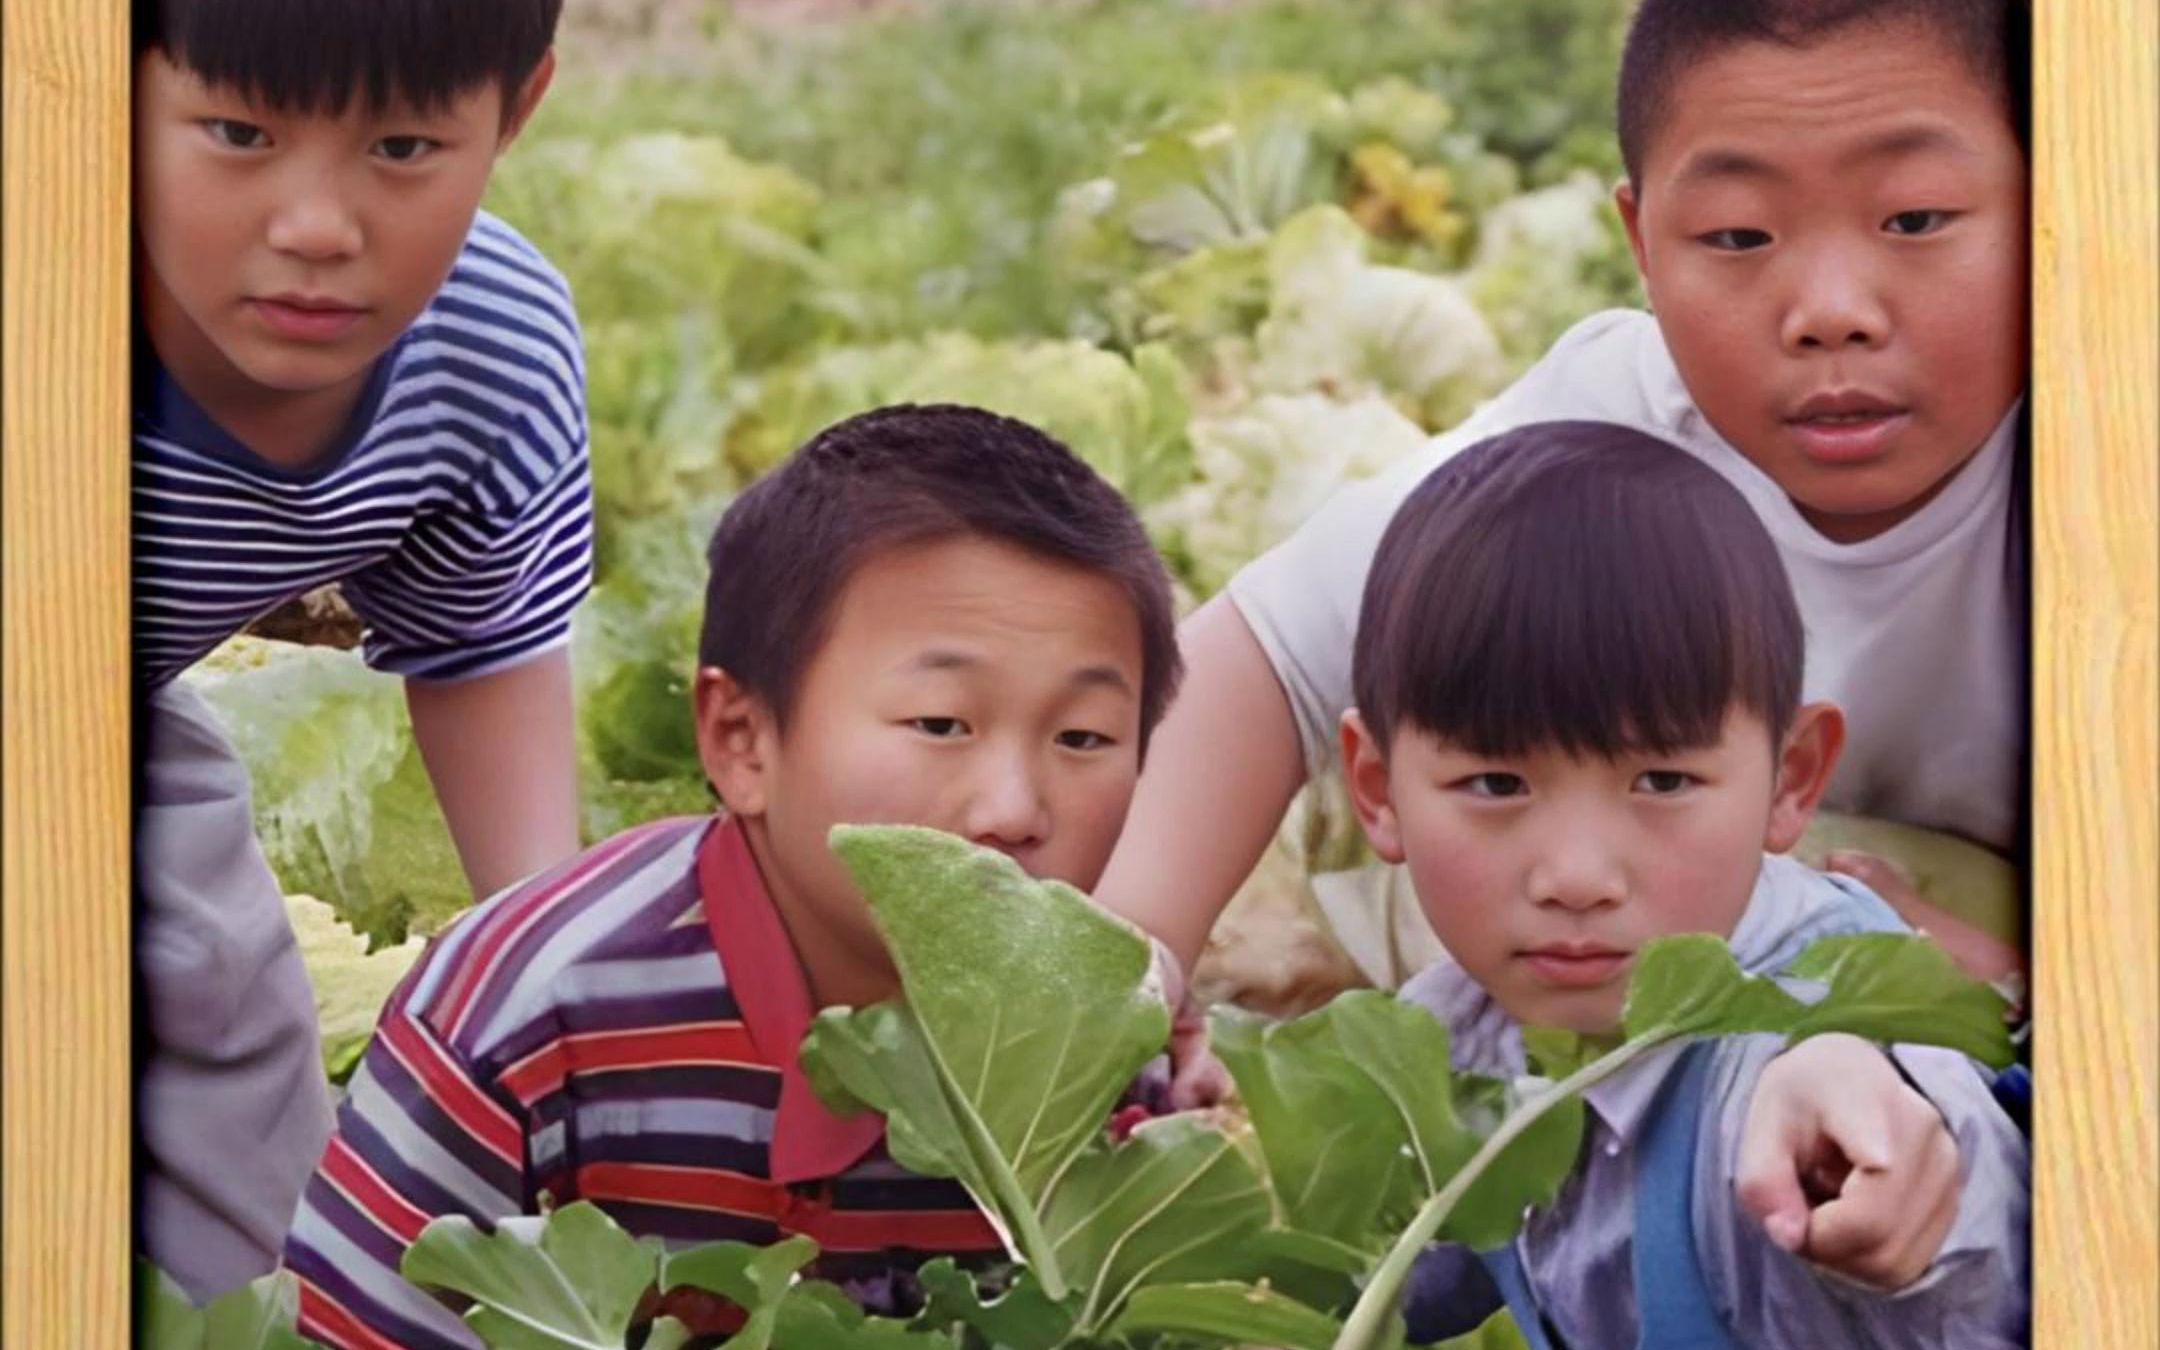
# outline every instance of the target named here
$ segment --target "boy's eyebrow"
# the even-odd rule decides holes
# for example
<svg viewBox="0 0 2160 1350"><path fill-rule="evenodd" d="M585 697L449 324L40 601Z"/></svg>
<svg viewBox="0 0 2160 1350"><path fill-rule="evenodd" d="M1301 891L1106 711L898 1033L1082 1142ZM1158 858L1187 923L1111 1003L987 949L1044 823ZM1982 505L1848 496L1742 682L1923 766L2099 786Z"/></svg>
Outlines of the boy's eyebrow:
<svg viewBox="0 0 2160 1350"><path fill-rule="evenodd" d="M1927 152L1939 152L1967 158L1977 156L1976 148L1950 128L1931 123L1922 123L1896 128L1857 147L1844 158L1850 163L1873 159L1897 158Z"/></svg>
<svg viewBox="0 0 2160 1350"><path fill-rule="evenodd" d="M906 663L905 669L913 671L941 671L974 669L984 664L982 658L960 650L932 648L919 653ZM1133 687L1124 673L1114 665L1099 664L1084 667L1074 672L1068 682L1077 687L1107 687L1130 693Z"/></svg>
<svg viewBox="0 0 2160 1350"><path fill-rule="evenodd" d="M1711 147L1693 152L1673 175L1674 186L1679 187L1725 179L1761 178L1783 180L1788 176L1769 161L1743 151L1726 147Z"/></svg>
<svg viewBox="0 0 2160 1350"><path fill-rule="evenodd" d="M1127 693L1132 693L1132 686L1122 671L1113 666L1097 665L1083 668L1075 672L1070 682L1076 686L1083 687L1103 686Z"/></svg>
<svg viewBox="0 0 2160 1350"><path fill-rule="evenodd" d="M1864 161L1903 157L1928 152L1940 152L1968 158L1978 153L1972 145L1949 128L1931 122L1900 126L1858 145L1841 157L1841 164L1849 166ZM1737 148L1713 146L1693 152L1673 176L1674 186L1692 185L1722 179L1766 179L1782 183L1790 176L1773 162Z"/></svg>

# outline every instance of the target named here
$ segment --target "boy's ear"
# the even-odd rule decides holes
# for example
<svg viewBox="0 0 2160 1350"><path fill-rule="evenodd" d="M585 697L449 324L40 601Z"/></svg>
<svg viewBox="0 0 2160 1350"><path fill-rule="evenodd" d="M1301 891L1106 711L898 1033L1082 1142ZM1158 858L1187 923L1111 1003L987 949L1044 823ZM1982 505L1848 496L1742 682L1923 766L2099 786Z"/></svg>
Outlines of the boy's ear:
<svg viewBox="0 0 2160 1350"><path fill-rule="evenodd" d="M1399 821L1391 799L1385 754L1355 708L1345 711L1339 728L1346 783L1357 817L1374 852L1389 863L1402 863L1405 857Z"/></svg>
<svg viewBox="0 0 2160 1350"><path fill-rule="evenodd" d="M768 706L727 672L714 666L698 669L694 691L695 732L700 761L707 778L732 815L743 817L761 816L766 809L778 732Z"/></svg>
<svg viewBox="0 0 2160 1350"><path fill-rule="evenodd" d="M541 102L551 83L555 67L555 57L552 46L547 49L506 110L497 153L507 150L520 133Z"/></svg>
<svg viewBox="0 0 2160 1350"><path fill-rule="evenodd" d="M1797 844L1828 785L1839 758L1845 737L1845 723L1840 708L1828 701L1805 704L1796 713L1775 766L1777 777L1764 847L1766 852L1785 853Z"/></svg>
<svg viewBox="0 0 2160 1350"><path fill-rule="evenodd" d="M1635 188L1628 178L1624 176L1616 182L1613 191L1614 203L1623 223L1638 274L1646 279L1645 253L1639 219L1639 202Z"/></svg>

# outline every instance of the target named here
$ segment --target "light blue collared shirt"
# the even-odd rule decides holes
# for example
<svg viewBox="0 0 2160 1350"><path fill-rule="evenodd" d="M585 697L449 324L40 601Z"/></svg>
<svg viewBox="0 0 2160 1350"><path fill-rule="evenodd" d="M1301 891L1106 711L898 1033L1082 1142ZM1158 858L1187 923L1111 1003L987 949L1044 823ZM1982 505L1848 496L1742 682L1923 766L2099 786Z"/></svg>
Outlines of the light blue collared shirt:
<svg viewBox="0 0 2160 1350"><path fill-rule="evenodd" d="M2027 1141L1994 1100L1982 1070L1959 1053L1937 1047L1900 1045L1891 1052L1908 1077L1942 1114L1960 1152L1962 1187L1956 1219L1934 1262L1919 1280L1893 1293L1858 1285L1777 1247L1740 1204L1733 1187L1747 1111L1757 1077L1784 1045L1780 1036L1723 1037L1715 1047L1695 1173L1694 1222L1702 1272L1726 1325L1741 1343L1766 1350L2008 1350L2028 1340L2029 1151ZM1516 1250L1542 1308L1572 1350L1636 1350L1637 1324L1632 1262L1634 1144L1657 1089L1685 1046L1676 1043L1588 1090L1583 1154L1552 1204L1530 1215ZM1892 910L1857 881L1814 871L1786 857L1768 856L1731 943L1741 967L1757 973L1781 968L1810 941L1829 934L1905 929ZM1455 1068L1505 1077L1527 1072L1519 1028L1461 968L1445 960L1408 981L1400 996L1428 1008L1448 1024Z"/></svg>

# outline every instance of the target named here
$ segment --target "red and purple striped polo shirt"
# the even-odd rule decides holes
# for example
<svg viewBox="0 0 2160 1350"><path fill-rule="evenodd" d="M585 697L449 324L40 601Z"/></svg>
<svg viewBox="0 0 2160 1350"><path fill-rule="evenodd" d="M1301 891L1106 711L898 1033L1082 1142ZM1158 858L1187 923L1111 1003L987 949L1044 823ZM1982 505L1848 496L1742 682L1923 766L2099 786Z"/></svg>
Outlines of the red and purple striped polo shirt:
<svg viewBox="0 0 2160 1350"><path fill-rule="evenodd" d="M300 1331L340 1350L469 1350L479 1343L448 1307L398 1277L400 1256L433 1216L462 1213L480 1221L538 1211L541 1196L595 1202L630 1231L678 1245L732 1238L761 1244L804 1233L824 1252L807 1274L836 1281L874 1312L907 1307L913 1268L936 1254L982 1257L1002 1250L995 1231L956 1182L911 1174L886 1156L878 1117L835 1118L811 1093L794 1055L815 1008L738 824L704 817L667 820L629 831L473 910L444 932L392 997L338 1115L338 1128L305 1192L285 1254L301 1285Z"/></svg>

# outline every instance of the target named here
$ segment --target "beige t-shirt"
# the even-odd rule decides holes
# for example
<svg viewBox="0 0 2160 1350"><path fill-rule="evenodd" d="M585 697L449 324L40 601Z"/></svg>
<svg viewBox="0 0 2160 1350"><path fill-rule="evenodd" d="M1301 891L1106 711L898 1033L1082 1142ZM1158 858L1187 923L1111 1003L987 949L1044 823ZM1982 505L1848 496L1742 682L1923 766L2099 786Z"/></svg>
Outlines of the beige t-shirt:
<svg viewBox="0 0 2160 1350"><path fill-rule="evenodd" d="M1824 804L1832 809L1951 831L2004 851L2015 843L2024 739L2023 558L2013 505L2016 408L1940 494L1911 517L1873 539L1842 545L1817 534L1776 484L1723 440L1692 403L1650 314L1616 309L1583 319L1518 381L1420 454L1337 495L1293 536L1245 567L1227 591L1266 652L1292 705L1310 774L1335 766L1339 717L1352 701L1352 641L1367 572L1379 540L1403 498L1440 462L1479 440L1536 420L1595 420L1627 425L1687 448L1733 483L1750 500L1780 549L1796 593L1808 640L1804 696L1838 702L1849 722L1846 748Z"/></svg>

